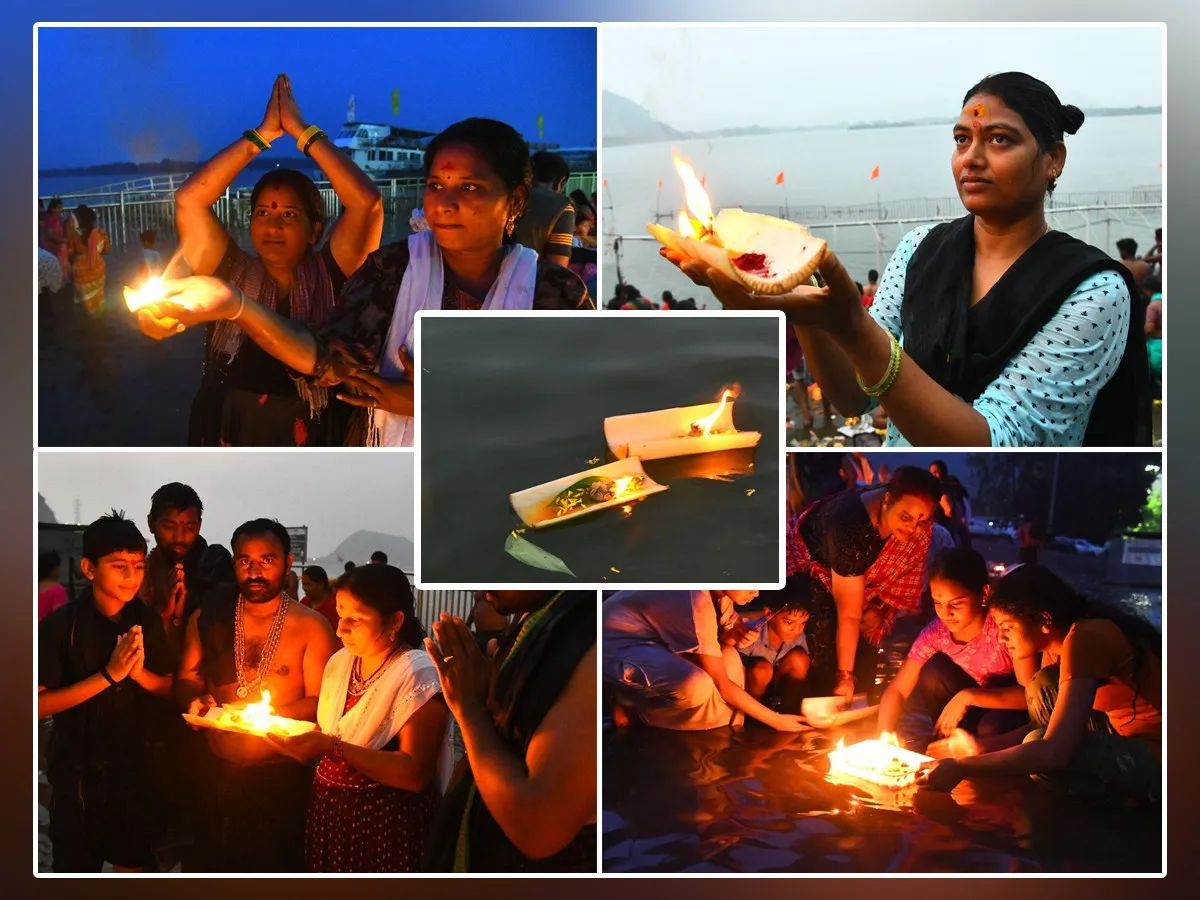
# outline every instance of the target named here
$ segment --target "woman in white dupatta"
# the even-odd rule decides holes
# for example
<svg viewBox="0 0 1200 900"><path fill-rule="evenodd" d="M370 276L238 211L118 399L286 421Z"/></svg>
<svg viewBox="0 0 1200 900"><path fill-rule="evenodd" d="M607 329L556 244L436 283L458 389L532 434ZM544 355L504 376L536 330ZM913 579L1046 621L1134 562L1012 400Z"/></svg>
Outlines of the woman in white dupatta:
<svg viewBox="0 0 1200 900"><path fill-rule="evenodd" d="M415 615L412 590L404 573L389 565L356 567L340 584L336 599L339 622L337 633L345 647L330 658L323 674L317 717L319 730L290 738L270 736L280 751L303 762L319 757L308 815L306 857L310 872L388 872L421 870L433 818L454 764L449 720L436 667L423 648L424 631Z"/></svg>
<svg viewBox="0 0 1200 900"><path fill-rule="evenodd" d="M425 152L424 218L430 228L373 252L341 291L335 316L314 330L279 316L221 280L195 277L165 282L169 297L159 308L164 317L181 325L222 320L236 321L241 330L300 377L320 386L347 385L339 397L363 411L350 426L347 444L412 446L414 429L412 350L416 314L422 310L594 310L586 285L571 271L538 258L536 252L512 242L515 223L526 207L532 179L527 143L513 127L491 119L473 118L452 125L433 139Z"/></svg>

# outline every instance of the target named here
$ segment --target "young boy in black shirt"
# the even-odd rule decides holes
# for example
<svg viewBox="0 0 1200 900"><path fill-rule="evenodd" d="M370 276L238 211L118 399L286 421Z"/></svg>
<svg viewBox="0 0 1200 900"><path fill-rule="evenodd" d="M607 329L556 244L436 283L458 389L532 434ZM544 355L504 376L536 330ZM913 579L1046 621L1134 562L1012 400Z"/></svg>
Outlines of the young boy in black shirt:
<svg viewBox="0 0 1200 900"><path fill-rule="evenodd" d="M39 624L38 718L53 717L47 776L51 786L50 832L54 872L98 872L106 861L117 871L137 871L155 868L152 850L158 819L147 778L145 729L150 695L169 696L173 683L158 628L142 628L151 612L136 599L145 569L147 543L133 523L115 512L92 523L83 532L81 570L90 583L80 598L52 612Z"/></svg>

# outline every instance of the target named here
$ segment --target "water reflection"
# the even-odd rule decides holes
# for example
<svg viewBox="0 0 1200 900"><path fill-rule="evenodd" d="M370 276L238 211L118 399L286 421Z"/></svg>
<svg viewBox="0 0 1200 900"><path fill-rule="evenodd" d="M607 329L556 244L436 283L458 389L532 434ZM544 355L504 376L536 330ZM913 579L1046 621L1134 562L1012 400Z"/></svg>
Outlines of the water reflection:
<svg viewBox="0 0 1200 900"><path fill-rule="evenodd" d="M604 871L818 872L959 871L970 872L1159 871L1161 826L1157 813L1120 813L1071 805L1022 778L966 782L950 795L915 790L900 798L869 786L830 783L826 755L841 735L848 743L872 735L870 722L831 732L812 731L790 736L754 727L738 734L729 729L692 733L674 733L643 727L620 732L610 728L604 734Z"/></svg>

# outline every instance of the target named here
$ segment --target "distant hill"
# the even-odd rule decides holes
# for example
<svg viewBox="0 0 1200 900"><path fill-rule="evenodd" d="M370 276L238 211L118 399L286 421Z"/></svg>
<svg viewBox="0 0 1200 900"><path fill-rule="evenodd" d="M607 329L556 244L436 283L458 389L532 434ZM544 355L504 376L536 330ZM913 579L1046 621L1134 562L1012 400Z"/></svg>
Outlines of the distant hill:
<svg viewBox="0 0 1200 900"><path fill-rule="evenodd" d="M53 177L79 175L102 175L138 177L145 175L190 173L199 168L201 163L194 161L164 159L151 162L114 162L88 166L41 169L38 173L40 177ZM245 168L252 171L272 169L278 167L291 168L306 172L315 170L311 160L305 157L269 156L264 154L252 159Z"/></svg>
<svg viewBox="0 0 1200 900"><path fill-rule="evenodd" d="M603 91L603 143L608 146L666 141L688 136L655 119L649 112L634 101L609 91Z"/></svg>
<svg viewBox="0 0 1200 900"><path fill-rule="evenodd" d="M769 128L754 125L685 132L673 128L657 120L644 108L635 102L606 90L603 96L603 143L607 146L615 146L686 139L730 137L788 133L813 130L842 129L854 130L910 127L953 123L956 118L939 116L897 121L846 122L784 126ZM1083 111L1087 117L1154 115L1162 113L1162 106L1136 106L1116 108L1097 108Z"/></svg>
<svg viewBox="0 0 1200 900"><path fill-rule="evenodd" d="M360 530L343 540L333 552L324 556L310 560L309 564L321 565L331 577L336 577L342 573L345 562L352 561L360 565L369 562L371 553L379 549L388 555L388 563L408 572L412 572L415 556L413 543L408 538L365 530Z"/></svg>
<svg viewBox="0 0 1200 900"><path fill-rule="evenodd" d="M40 523L57 523L57 519L54 513L43 497L39 492L38 497L38 517L37 521Z"/></svg>

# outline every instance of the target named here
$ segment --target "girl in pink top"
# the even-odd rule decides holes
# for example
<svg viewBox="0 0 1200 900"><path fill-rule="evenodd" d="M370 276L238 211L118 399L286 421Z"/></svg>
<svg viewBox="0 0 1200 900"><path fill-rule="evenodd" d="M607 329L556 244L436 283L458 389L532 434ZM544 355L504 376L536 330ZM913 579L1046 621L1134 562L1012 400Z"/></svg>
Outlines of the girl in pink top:
<svg viewBox="0 0 1200 900"><path fill-rule="evenodd" d="M61 558L55 550L39 553L38 610L38 622L56 609L66 604L69 600L66 590L59 580L60 576Z"/></svg>
<svg viewBox="0 0 1200 900"><path fill-rule="evenodd" d="M947 736L957 727L979 734L997 734L1013 729L1027 719L1024 687L1035 672L1028 660L1016 665L1000 641L997 626L985 608L989 589L986 561L970 548L952 548L937 554L928 576L937 618L918 635L899 673L886 690L880 702L879 721L881 730L894 731L906 703L916 691L938 735Z"/></svg>

